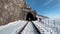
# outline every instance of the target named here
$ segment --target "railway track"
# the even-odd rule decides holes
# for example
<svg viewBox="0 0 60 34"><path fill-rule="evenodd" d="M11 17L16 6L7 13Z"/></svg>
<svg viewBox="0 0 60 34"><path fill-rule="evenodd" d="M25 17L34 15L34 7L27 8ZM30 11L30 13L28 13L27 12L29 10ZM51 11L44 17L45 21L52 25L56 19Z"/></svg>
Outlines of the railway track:
<svg viewBox="0 0 60 34"><path fill-rule="evenodd" d="M35 25L32 21L28 21L25 25L19 32L18 34L41 34L37 27Z"/></svg>
<svg viewBox="0 0 60 34"><path fill-rule="evenodd" d="M46 26L37 21L17 21L14 23L10 24L0 27L0 34L49 34L47 33L51 34L55 34L55 32L53 30ZM48 29L47 30L47 28L48 28Z"/></svg>

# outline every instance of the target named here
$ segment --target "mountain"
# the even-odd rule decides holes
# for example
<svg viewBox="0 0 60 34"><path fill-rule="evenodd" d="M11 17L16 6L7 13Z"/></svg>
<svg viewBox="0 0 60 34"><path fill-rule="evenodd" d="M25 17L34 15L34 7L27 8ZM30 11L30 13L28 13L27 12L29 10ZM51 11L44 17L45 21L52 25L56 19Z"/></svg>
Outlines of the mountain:
<svg viewBox="0 0 60 34"><path fill-rule="evenodd" d="M22 2L23 4L23 0L0 0L0 25L3 24L7 24L8 23L19 19L19 15L21 12L21 8L23 5ZM21 5L22 5L22 6L21 6Z"/></svg>

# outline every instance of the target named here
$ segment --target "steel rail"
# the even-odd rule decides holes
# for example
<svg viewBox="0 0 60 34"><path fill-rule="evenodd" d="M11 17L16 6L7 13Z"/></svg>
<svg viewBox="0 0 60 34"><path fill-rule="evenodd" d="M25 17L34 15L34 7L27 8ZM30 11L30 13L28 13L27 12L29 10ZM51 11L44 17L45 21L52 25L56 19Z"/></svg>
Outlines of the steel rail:
<svg viewBox="0 0 60 34"><path fill-rule="evenodd" d="M41 33L39 30L32 21L31 22L35 28L38 33L38 34L42 34Z"/></svg>
<svg viewBox="0 0 60 34"><path fill-rule="evenodd" d="M21 34L24 29L27 25L29 21L24 25L24 26L19 32L18 34Z"/></svg>

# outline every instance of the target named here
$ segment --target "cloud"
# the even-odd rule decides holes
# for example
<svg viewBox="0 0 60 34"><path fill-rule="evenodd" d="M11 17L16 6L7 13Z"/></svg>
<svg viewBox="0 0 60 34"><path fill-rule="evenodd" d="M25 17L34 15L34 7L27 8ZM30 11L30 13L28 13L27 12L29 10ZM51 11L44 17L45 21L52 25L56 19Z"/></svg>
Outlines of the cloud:
<svg viewBox="0 0 60 34"><path fill-rule="evenodd" d="M52 8L60 9L60 5L56 4L55 6L52 6Z"/></svg>
<svg viewBox="0 0 60 34"><path fill-rule="evenodd" d="M54 1L52 0L48 0L42 5L46 6L52 2Z"/></svg>

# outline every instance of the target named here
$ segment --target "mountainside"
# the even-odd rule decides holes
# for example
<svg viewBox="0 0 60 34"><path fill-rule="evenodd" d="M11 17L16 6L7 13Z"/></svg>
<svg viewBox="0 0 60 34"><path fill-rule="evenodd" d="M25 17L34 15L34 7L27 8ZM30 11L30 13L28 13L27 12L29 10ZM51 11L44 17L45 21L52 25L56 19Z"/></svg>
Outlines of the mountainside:
<svg viewBox="0 0 60 34"><path fill-rule="evenodd" d="M9 23L10 22L14 21L19 20L19 17L23 15L19 15L22 13L21 10L22 12L21 8L23 7L27 7L27 5L26 5L24 0L0 0L0 25Z"/></svg>

